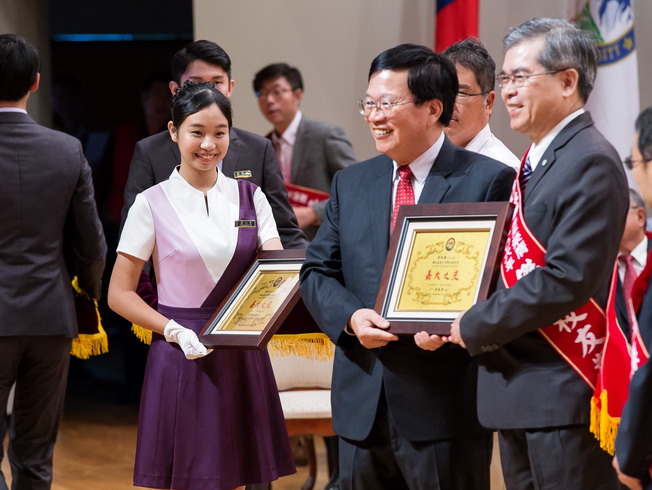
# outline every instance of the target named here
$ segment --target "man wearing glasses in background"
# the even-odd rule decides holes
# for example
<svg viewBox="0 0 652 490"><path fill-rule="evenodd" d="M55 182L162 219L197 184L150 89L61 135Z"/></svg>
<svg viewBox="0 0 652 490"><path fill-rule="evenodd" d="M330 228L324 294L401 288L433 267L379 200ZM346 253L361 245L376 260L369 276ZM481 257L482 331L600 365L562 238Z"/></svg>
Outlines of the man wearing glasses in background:
<svg viewBox="0 0 652 490"><path fill-rule="evenodd" d="M381 156L348 167L335 175L324 219L308 250L301 274L301 296L316 322L336 345L332 389L333 427L340 437L340 489L460 489L489 490L492 434L478 424L475 403L477 369L464 349L451 343L432 353L418 349L412 336L397 336L387 331L390 323L373 311L388 250L390 234L400 204L506 201L516 172L498 161L454 146L443 133L451 118L458 89L457 76L452 61L424 46L404 44L383 52L372 61L367 92L359 104Z"/></svg>
<svg viewBox="0 0 652 490"><path fill-rule="evenodd" d="M443 52L455 65L458 77L459 89L451 121L446 131L446 135L453 143L466 149L488 156L504 163L518 171L521 161L490 131L489 120L492 113L496 94L494 90L496 66L483 43L476 38L472 37L453 44Z"/></svg>
<svg viewBox="0 0 652 490"><path fill-rule="evenodd" d="M606 331L600 329L619 244L622 236L629 202L626 178L617 152L596 129L590 115L583 108L593 86L596 73L595 49L590 34L561 19L533 19L513 29L504 39L505 59L497 80L510 118L511 128L529 136L532 142L511 199L517 204L508 238L495 293L462 314L453 322L450 340L467 348L480 364L478 383L478 416L483 426L498 429L503 473L508 489L550 489L599 490L620 488L615 473L610 466L610 457L589 430L591 401Z"/></svg>
<svg viewBox="0 0 652 490"><path fill-rule="evenodd" d="M267 136L273 143L285 182L326 192L329 191L333 175L338 171L356 162L352 146L342 129L332 125L307 119L300 110L300 104L303 94L303 82L299 70L284 63L279 63L265 66L254 76L253 87L262 114L273 126L273 130ZM309 239L313 238L323 218L326 201L321 201L310 205L293 207L299 224Z"/></svg>

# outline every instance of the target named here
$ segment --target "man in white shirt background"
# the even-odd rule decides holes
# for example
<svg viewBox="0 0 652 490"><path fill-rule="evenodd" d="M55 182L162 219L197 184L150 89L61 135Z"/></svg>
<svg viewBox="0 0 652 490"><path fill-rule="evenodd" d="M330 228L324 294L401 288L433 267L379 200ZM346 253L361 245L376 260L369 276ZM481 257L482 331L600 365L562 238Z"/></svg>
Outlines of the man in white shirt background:
<svg viewBox="0 0 652 490"><path fill-rule="evenodd" d="M452 119L446 131L447 137L455 144L464 148L493 158L518 170L520 166L520 160L491 131L489 124L496 96L494 89L496 65L484 45L477 38L471 37L450 46L443 52L455 65L457 72L459 84L459 88Z"/></svg>

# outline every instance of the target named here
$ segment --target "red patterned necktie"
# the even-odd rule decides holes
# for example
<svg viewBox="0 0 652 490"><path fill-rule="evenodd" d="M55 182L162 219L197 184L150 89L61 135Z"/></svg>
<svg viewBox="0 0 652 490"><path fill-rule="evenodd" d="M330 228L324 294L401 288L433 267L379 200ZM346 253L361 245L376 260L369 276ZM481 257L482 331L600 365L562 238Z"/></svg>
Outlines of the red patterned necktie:
<svg viewBox="0 0 652 490"><path fill-rule="evenodd" d="M410 179L413 174L409 166L408 165L398 167L399 181L397 186L393 213L391 230L393 231L396 221L399 209L401 205L411 205L415 204L415 200L414 191Z"/></svg>

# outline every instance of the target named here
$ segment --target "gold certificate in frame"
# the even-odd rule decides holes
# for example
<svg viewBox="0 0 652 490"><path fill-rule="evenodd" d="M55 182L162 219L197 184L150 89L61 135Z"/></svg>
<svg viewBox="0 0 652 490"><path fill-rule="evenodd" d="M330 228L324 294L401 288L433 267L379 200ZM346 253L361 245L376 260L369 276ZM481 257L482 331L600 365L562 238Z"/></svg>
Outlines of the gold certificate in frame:
<svg viewBox="0 0 652 490"><path fill-rule="evenodd" d="M421 331L441 335L450 334L450 325L460 312L465 311L479 301L488 297L496 280L513 206L505 202L485 202L481 203L429 204L400 207L396 227L390 241L390 247L376 304L376 311L391 323L389 331L399 334L411 334Z"/></svg>
<svg viewBox="0 0 652 490"><path fill-rule="evenodd" d="M299 299L299 272L305 258L305 250L280 250L276 251L263 251L258 254L253 264L222 302L200 333L200 341L210 347L234 347L263 349L294 307Z"/></svg>

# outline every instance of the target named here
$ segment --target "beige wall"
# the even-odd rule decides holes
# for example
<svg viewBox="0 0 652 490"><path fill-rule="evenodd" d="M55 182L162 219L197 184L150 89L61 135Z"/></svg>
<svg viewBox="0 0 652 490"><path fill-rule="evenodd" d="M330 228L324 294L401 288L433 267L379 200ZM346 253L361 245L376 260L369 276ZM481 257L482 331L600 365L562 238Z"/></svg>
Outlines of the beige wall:
<svg viewBox="0 0 652 490"><path fill-rule="evenodd" d="M434 9L435 0L332 0L326 3L312 0L194 0L195 39L211 39L222 45L232 58L236 88L233 98L237 125L261 134L269 130L269 125L259 113L251 87L251 81L255 72L268 63L283 61L296 65L302 72L306 89L302 107L307 117L334 123L344 128L353 143L359 158L366 158L376 154L371 137L354 105L366 88L366 76L371 60L384 49L406 41L432 46ZM544 16L561 17L566 16L566 0L480 0L480 36L500 66L502 62L502 39L509 29L531 18ZM641 87L641 107L652 106L652 92L645 90L648 85L643 82L652 79L652 30L643 27L644 19L652 19L652 3L648 0L635 0L636 29ZM522 154L527 145L525 136L510 131L503 105L499 101L492 123L493 130L517 154Z"/></svg>
<svg viewBox="0 0 652 490"><path fill-rule="evenodd" d="M47 22L47 0L1 0L0 5L0 33L13 33L21 36L37 48L41 59L41 79L48 80L50 72L49 41ZM38 122L45 125L50 125L51 119L49 82L46 81L36 93L32 94L28 103L28 110L31 116Z"/></svg>

